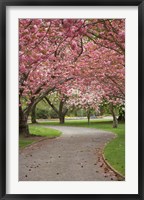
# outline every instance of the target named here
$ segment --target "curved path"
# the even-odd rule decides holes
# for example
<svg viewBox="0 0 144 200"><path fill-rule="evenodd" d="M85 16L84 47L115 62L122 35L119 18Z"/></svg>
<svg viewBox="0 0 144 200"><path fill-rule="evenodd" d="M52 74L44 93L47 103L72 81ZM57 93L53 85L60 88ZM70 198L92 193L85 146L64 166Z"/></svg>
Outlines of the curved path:
<svg viewBox="0 0 144 200"><path fill-rule="evenodd" d="M114 138L114 134L107 132L90 128L76 127L49 126L44 126L59 130L63 132L62 136L54 139L46 139L30 146L20 151L19 162L19 180L22 181L107 181L118 180L116 175L106 167L101 158L101 152L106 142Z"/></svg>

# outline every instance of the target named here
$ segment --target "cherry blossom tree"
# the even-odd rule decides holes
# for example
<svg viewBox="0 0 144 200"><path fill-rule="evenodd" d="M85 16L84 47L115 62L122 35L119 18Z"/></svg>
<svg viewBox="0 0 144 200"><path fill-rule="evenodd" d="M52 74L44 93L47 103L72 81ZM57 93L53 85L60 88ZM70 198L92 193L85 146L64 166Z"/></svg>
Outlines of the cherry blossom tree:
<svg viewBox="0 0 144 200"><path fill-rule="evenodd" d="M72 79L73 77L71 70L74 66L74 59L79 56L79 52L73 50L75 44L72 40L72 38L67 35L70 32L64 28L58 25L61 20L45 20L37 19L33 20L27 19L21 19L20 22L20 37L19 42L20 46L19 48L20 66L19 73L20 71L19 80L19 95L20 107L19 111L20 127L20 132L27 135L30 133L28 132L27 119L29 114L34 105L38 103L41 100L48 94L60 85ZM65 22L61 21L61 25L63 22L65 26ZM80 50L81 46L76 49ZM25 106L22 104L25 103Z"/></svg>
<svg viewBox="0 0 144 200"><path fill-rule="evenodd" d="M125 61L124 63L125 37L125 29L124 31L125 24L124 19L20 19L19 24L19 121L20 132L28 136L29 134L27 123L28 116L35 105L44 98L51 92L57 90L61 90L66 93L70 89L68 85L77 83L76 84L81 86L81 91L85 90L85 85L92 82L94 91L96 87L102 87L102 90L105 91L104 96L109 101L121 101L124 97L124 88L123 84L124 76L124 69Z"/></svg>
<svg viewBox="0 0 144 200"><path fill-rule="evenodd" d="M87 114L88 123L89 125L90 119L90 115L92 110L93 110L98 113L99 111L99 105L101 104L102 100L102 98L104 91L99 88L97 89L99 90L93 90L92 84L88 86L84 88L86 89L82 88L84 89L81 91L81 87L73 88L70 90L68 92L69 97L66 103L67 103L67 106L69 109L74 108L83 109L85 110Z"/></svg>

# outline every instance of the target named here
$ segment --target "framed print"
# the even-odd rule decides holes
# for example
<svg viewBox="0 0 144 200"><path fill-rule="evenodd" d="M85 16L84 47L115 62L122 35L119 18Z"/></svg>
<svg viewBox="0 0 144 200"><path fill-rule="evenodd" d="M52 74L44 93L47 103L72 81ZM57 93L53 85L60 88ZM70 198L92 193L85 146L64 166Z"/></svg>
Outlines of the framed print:
<svg viewBox="0 0 144 200"><path fill-rule="evenodd" d="M68 1L17 1L9 0L0 2L1 13L0 42L1 46L0 53L1 58L0 73L0 87L1 97L0 101L1 131L0 138L1 144L0 155L0 199L42 199L63 198L72 199L78 198L111 199L143 199L143 103L144 99L143 84L143 26L143 1L130 0L124 1Z"/></svg>

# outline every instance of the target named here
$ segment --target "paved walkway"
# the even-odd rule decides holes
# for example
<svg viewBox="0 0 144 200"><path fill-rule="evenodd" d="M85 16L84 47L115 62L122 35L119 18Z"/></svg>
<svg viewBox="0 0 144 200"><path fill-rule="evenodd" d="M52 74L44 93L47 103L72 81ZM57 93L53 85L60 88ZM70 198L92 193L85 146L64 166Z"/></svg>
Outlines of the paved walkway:
<svg viewBox="0 0 144 200"><path fill-rule="evenodd" d="M114 134L107 132L90 128L76 127L49 126L48 126L47 127L53 128L59 130L63 132L62 136L54 139L47 139L40 142L34 144L20 151L19 162L19 180L22 181L110 181L114 181L118 180L116 175L106 167L101 158L101 151L105 143L114 138Z"/></svg>

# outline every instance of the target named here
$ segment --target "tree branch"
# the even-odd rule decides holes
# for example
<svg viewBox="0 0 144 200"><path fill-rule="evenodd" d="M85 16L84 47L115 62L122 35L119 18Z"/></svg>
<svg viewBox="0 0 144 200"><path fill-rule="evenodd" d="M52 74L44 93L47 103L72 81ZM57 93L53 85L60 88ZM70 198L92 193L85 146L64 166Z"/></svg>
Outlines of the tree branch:
<svg viewBox="0 0 144 200"><path fill-rule="evenodd" d="M57 109L46 96L45 99L47 102L56 113L59 114L59 111Z"/></svg>

